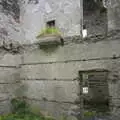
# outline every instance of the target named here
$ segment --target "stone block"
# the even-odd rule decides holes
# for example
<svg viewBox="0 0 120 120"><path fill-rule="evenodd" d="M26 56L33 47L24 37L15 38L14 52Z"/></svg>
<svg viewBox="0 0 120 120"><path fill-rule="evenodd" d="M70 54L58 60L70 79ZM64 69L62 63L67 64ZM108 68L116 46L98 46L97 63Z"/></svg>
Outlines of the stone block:
<svg viewBox="0 0 120 120"><path fill-rule="evenodd" d="M61 44L61 37L58 35L53 35L55 34L51 35L53 34L49 35L46 35L39 38L39 40L38 44L39 44L41 49L45 49L45 47L49 48L49 46L52 47L56 46L54 47L56 47Z"/></svg>

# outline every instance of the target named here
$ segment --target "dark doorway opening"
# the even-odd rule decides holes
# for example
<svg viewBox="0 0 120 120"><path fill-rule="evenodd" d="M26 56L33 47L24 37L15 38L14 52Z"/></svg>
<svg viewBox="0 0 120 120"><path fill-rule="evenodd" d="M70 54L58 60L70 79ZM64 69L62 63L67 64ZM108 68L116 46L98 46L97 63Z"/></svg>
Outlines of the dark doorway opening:
<svg viewBox="0 0 120 120"><path fill-rule="evenodd" d="M107 77L108 75L108 71L106 70L97 69L97 70L80 71L79 70L80 82L80 87L82 91L80 99L82 99L83 103L81 103L83 107L84 110L91 111L96 111L97 113L101 112L102 113L108 113L109 111L109 96L108 81ZM88 90L88 92L84 93L84 88L87 88Z"/></svg>

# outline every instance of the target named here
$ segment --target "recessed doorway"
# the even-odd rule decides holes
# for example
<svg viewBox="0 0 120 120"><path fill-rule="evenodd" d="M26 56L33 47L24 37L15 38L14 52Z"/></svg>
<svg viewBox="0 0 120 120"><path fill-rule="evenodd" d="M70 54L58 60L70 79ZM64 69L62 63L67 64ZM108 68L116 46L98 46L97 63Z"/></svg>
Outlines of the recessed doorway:
<svg viewBox="0 0 120 120"><path fill-rule="evenodd" d="M83 109L86 110L94 111L99 112L109 112L109 97L108 80L108 71L103 69L102 70L100 69L97 69L93 70L89 70L83 71L79 71L80 82L80 86L81 90L82 90L80 99L82 99L83 103Z"/></svg>

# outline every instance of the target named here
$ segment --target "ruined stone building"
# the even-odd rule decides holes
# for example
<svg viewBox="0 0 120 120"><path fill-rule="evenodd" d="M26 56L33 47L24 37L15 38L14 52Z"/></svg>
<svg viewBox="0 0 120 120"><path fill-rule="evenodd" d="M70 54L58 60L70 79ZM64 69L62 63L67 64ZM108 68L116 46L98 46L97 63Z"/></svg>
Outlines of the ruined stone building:
<svg viewBox="0 0 120 120"><path fill-rule="evenodd" d="M86 110L91 108L95 105L102 106L113 114L118 115L120 114L120 0L56 0L0 0L0 39L1 37L0 46L0 114L10 112L11 108L10 104L10 100L15 97L24 97L31 107L31 110L46 111L53 116L58 118L63 115L70 117L69 120L73 117L77 118L82 109ZM61 31L62 40L58 37L45 37L40 39L36 39L37 34L46 27L46 23L54 23L54 26ZM83 30L87 30L87 37L83 38ZM86 91L87 94L83 94L82 89Z"/></svg>

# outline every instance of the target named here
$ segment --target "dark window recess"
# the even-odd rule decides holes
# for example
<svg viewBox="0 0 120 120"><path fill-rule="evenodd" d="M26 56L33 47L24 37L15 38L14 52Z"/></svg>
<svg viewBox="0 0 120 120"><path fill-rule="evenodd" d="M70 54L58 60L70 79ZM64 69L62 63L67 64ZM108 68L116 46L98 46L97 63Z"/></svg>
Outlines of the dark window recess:
<svg viewBox="0 0 120 120"><path fill-rule="evenodd" d="M84 29L86 29L86 25L84 23L83 28Z"/></svg>
<svg viewBox="0 0 120 120"><path fill-rule="evenodd" d="M55 27L55 20L50 20L52 21L49 21L46 23L47 27Z"/></svg>

